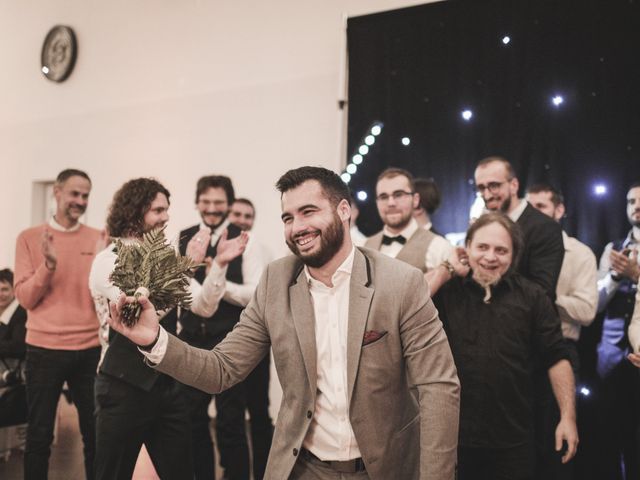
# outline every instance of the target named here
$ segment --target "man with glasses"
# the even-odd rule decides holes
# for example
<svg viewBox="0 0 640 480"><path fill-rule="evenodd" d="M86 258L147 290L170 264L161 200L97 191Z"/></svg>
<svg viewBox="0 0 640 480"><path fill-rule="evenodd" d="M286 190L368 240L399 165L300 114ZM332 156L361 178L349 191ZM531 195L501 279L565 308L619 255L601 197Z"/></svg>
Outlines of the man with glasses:
<svg viewBox="0 0 640 480"><path fill-rule="evenodd" d="M518 197L519 182L511 165L507 160L501 157L493 156L480 160L475 171L475 178L476 188L484 200L487 211L500 211L507 214L510 218L520 226L525 240L524 248L517 269L520 274L543 287L550 299L554 302L557 282L564 255L564 248L562 236L562 230L559 224L534 208L524 199Z"/></svg>
<svg viewBox="0 0 640 480"><path fill-rule="evenodd" d="M413 215L414 210L418 207L420 200L419 194L415 192L414 180L412 174L403 169L391 167L385 170L378 177L376 188L376 202L379 214L384 226L382 230L368 239L364 246L371 249L377 250L386 255L403 261L425 272L434 269L449 258L453 247L445 238L430 231L420 228Z"/></svg>

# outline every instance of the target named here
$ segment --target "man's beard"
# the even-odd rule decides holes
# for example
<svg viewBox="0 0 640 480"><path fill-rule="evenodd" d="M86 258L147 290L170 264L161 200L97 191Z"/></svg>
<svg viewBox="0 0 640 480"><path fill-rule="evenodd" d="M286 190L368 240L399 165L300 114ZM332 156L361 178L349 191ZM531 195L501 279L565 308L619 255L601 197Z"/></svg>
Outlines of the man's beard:
<svg viewBox="0 0 640 480"><path fill-rule="evenodd" d="M413 211L409 211L406 216L402 217L397 221L393 223L389 223L387 219L388 219L388 216L385 217L385 225L386 225L391 228L398 230L403 230L408 226L410 222L413 217Z"/></svg>
<svg viewBox="0 0 640 480"><path fill-rule="evenodd" d="M287 239L286 243L289 248L303 263L312 268L320 268L332 259L342 246L344 239L344 227L337 213L334 213L334 221L323 231L315 231L319 234L320 240L320 247L315 253L309 254L301 254L299 249L295 241L296 237L309 233L309 231L302 232L294 237L292 242Z"/></svg>
<svg viewBox="0 0 640 480"><path fill-rule="evenodd" d="M220 226L224 221L227 218L228 212L215 212L205 216L203 213L201 216L203 222L206 226L211 228L212 230ZM212 217L215 219L213 223L209 223L208 219Z"/></svg>
<svg viewBox="0 0 640 480"><path fill-rule="evenodd" d="M635 211L633 214L629 216L629 221L632 227L639 228L640 228L640 219L634 219L633 217L636 213Z"/></svg>
<svg viewBox="0 0 640 480"><path fill-rule="evenodd" d="M483 271L477 270L472 270L472 277L474 281L483 287L489 287L495 285L499 282L502 277L500 273L492 274Z"/></svg>
<svg viewBox="0 0 640 480"><path fill-rule="evenodd" d="M503 213L508 213L509 210L511 206L511 197L507 197L507 198L500 206L500 211Z"/></svg>
<svg viewBox="0 0 640 480"><path fill-rule="evenodd" d="M72 218L74 217L74 213L79 212L79 216L81 216L85 213L86 209L86 206L73 205L70 205L66 208L65 212L65 216L68 218Z"/></svg>

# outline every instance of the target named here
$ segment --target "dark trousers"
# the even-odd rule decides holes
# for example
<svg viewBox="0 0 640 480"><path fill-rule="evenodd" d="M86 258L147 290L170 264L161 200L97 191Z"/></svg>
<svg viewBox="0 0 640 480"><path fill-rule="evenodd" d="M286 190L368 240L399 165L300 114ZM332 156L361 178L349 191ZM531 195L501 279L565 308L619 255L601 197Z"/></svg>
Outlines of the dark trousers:
<svg viewBox="0 0 640 480"><path fill-rule="evenodd" d="M112 480L127 480L131 479L142 444L146 446L149 455L160 478L170 480L193 479L193 469L189 415L182 385L166 375L160 375L150 391L146 391L113 377L100 373L97 378L95 388L97 449L95 462L97 479Z"/></svg>
<svg viewBox="0 0 640 480"><path fill-rule="evenodd" d="M226 478L230 480L249 480L249 455L245 427L245 410L249 410L253 458L254 479L259 480L263 478L272 439L273 427L268 411L268 396L270 356L268 354L244 381L225 391L215 396L217 414L216 423L216 435L220 457L220 462L225 471Z"/></svg>
<svg viewBox="0 0 640 480"><path fill-rule="evenodd" d="M532 444L528 443L521 446L506 448L484 448L458 447L458 480L533 480L534 453Z"/></svg>
<svg viewBox="0 0 640 480"><path fill-rule="evenodd" d="M597 472L594 478L601 478L609 480L637 480L640 476L639 462L640 456L639 434L640 416L640 383L639 370L624 358L599 384L594 398L597 402L598 435L596 441L599 456L599 460L595 466Z"/></svg>
<svg viewBox="0 0 640 480"><path fill-rule="evenodd" d="M87 479L94 479L95 431L93 394L95 374L100 354L100 347L74 351L45 349L28 345L26 356L26 382L28 417L27 435L24 462L24 479L46 479L48 475L48 464L58 403L63 386L66 380L73 401L77 408L84 449L85 474Z"/></svg>
<svg viewBox="0 0 640 480"><path fill-rule="evenodd" d="M536 480L569 480L573 479L574 461L563 464L561 459L565 449L558 453L555 449L555 431L560 419L560 412L549 380L547 370L540 372L541 377L536 389L535 414L536 455L535 476ZM576 341L565 339L565 345L577 385L580 365Z"/></svg>

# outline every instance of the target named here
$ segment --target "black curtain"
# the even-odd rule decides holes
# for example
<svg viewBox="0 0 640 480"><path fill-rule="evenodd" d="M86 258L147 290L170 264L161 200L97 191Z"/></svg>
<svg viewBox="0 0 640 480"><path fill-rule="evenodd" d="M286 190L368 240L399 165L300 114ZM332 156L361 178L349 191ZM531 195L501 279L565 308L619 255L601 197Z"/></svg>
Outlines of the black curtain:
<svg viewBox="0 0 640 480"><path fill-rule="evenodd" d="M563 227L599 253L607 241L624 235L629 228L625 212L625 195L630 182L640 179L640 2L629 0L586 0L579 2L538 0L452 0L348 19L349 89L348 164L374 122L383 122L383 129L349 183L353 191L365 190L369 198L361 204L360 228L369 235L381 227L374 202L376 176L387 166L404 167L417 176L434 178L443 192L443 204L433 219L440 232L466 231L470 206L474 198L472 175L477 161L489 155L501 155L512 161L522 187L544 180L564 191L568 212ZM608 191L602 196L593 195L594 184L603 183ZM465 122L460 113L466 109L472 110L472 118ZM557 106L551 102L556 94L564 100ZM408 147L400 143L403 136L411 139Z"/></svg>

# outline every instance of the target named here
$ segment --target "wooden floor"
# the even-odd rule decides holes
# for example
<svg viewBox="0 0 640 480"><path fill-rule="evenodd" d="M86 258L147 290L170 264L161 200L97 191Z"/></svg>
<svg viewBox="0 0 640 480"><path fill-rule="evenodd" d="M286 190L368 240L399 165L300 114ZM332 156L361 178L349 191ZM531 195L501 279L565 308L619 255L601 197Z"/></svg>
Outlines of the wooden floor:
<svg viewBox="0 0 640 480"><path fill-rule="evenodd" d="M84 470L82 450L82 443L79 431L76 409L62 398L59 405L59 417L55 443L52 448L49 466L49 480L84 480ZM23 451L19 448L12 449L7 460L0 459L0 480L21 480L23 476ZM144 449L140 455L133 477L134 480L154 480L158 479L152 464ZM218 464L216 470L216 479L222 478L222 473ZM216 451L216 460L220 458Z"/></svg>

